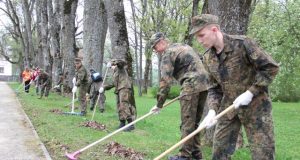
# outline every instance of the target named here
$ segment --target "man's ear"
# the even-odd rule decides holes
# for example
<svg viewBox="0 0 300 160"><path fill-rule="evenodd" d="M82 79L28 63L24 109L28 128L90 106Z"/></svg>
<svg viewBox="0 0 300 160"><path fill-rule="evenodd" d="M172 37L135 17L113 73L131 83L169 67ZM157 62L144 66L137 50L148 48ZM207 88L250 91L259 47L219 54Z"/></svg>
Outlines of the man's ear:
<svg viewBox="0 0 300 160"><path fill-rule="evenodd" d="M210 29L214 32L217 32L218 30L219 29L215 26L214 26Z"/></svg>

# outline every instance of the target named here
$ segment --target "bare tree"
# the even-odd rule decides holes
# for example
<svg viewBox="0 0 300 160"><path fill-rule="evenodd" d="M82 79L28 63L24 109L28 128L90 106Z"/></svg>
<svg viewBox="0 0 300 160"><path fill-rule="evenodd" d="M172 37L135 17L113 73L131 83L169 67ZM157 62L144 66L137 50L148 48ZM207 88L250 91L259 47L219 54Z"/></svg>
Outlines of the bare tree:
<svg viewBox="0 0 300 160"><path fill-rule="evenodd" d="M53 59L52 72L52 79L55 85L56 84L57 84L59 80L59 74L62 73L62 55L60 51L60 22L59 24L60 18L60 13L61 11L59 3L60 0L49 0L47 1L48 11L49 33L50 33L50 53Z"/></svg>
<svg viewBox="0 0 300 160"><path fill-rule="evenodd" d="M19 64L20 70L23 70L24 66L28 66L32 64L32 58L29 53L27 38L28 37L27 33L24 33L24 29L21 27L25 24L22 23L22 17L19 17L19 15L22 15L16 8L20 7L20 3L15 1L7 0L2 2L0 2L4 4L5 8L4 7L0 7L0 11L1 10L4 12L11 22L13 26L12 28L5 24L4 25L10 33L16 42L19 42L21 46L22 50L21 58L22 60Z"/></svg>
<svg viewBox="0 0 300 160"><path fill-rule="evenodd" d="M189 34L189 33L191 29L191 18L193 17L197 15L198 15L199 5L200 0L193 0L193 4L191 17L189 20L188 25L188 26L187 30L185 34L184 43L188 44L188 45L192 46L192 42L193 38L192 35Z"/></svg>
<svg viewBox="0 0 300 160"><path fill-rule="evenodd" d="M44 61L42 51L42 37L41 39L42 35L41 27L42 19L41 21L42 9L42 2L38 0L36 3L36 28L35 26L36 30L37 46L37 48L35 54L34 60L36 65L40 67L42 67L44 65Z"/></svg>
<svg viewBox="0 0 300 160"><path fill-rule="evenodd" d="M24 21L25 25L24 29L23 36L25 39L25 49L28 55L28 59L29 61L28 65L32 65L32 61L34 56L34 51L32 35L32 26L31 28L32 22L31 16L32 14L32 9L34 6L35 0L31 0L29 3L28 0L22 0L22 9L24 17Z"/></svg>
<svg viewBox="0 0 300 160"><path fill-rule="evenodd" d="M43 62L44 62L43 66L44 70L48 72L51 76L52 72L52 58L49 51L50 51L49 44L50 44L48 40L48 14L47 5L47 1L42 1L41 18L41 44L42 48Z"/></svg>
<svg viewBox="0 0 300 160"><path fill-rule="evenodd" d="M61 48L61 52L63 56L63 72L65 77L64 82L65 86L64 87L64 91L68 92L71 91L72 85L72 80L75 74L74 59L77 55L76 51L75 34L75 19L78 0L69 0L67 1L60 1L62 10L61 17L61 22L62 26L61 33L61 39L60 44Z"/></svg>
<svg viewBox="0 0 300 160"><path fill-rule="evenodd" d="M84 23L83 34L84 32L83 39L84 61L83 61L85 65L95 69L96 70L101 73L102 73L102 68L104 53L104 47L106 36L108 26L107 21L107 14L103 0L88 0L90 1L85 1L84 6Z"/></svg>
<svg viewBox="0 0 300 160"><path fill-rule="evenodd" d="M127 61L128 67L128 73L132 78L132 56L131 56L129 48L128 35L124 10L123 0L112 0L114 1L109 0L105 0L105 4L106 10L109 10L108 15L108 24L110 35L111 41L112 53L113 57L117 58L124 59Z"/></svg>
<svg viewBox="0 0 300 160"><path fill-rule="evenodd" d="M133 27L134 35L134 45L135 61L136 77L136 79L138 87L138 95L141 96L142 96L141 85L141 80L139 67L140 68L143 66L139 66L138 59L138 34L136 18L135 7L133 0L130 0L130 1L132 12ZM142 36L141 34L140 36ZM141 46L140 47L141 49Z"/></svg>

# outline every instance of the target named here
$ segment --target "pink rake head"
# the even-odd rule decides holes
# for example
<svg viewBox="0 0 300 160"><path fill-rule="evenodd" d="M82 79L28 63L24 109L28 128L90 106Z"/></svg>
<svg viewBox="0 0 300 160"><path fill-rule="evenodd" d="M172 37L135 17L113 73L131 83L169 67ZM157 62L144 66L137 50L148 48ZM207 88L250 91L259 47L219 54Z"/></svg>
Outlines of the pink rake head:
<svg viewBox="0 0 300 160"><path fill-rule="evenodd" d="M66 153L65 156L70 160L77 160L78 157L81 152L79 151L77 151L73 153Z"/></svg>

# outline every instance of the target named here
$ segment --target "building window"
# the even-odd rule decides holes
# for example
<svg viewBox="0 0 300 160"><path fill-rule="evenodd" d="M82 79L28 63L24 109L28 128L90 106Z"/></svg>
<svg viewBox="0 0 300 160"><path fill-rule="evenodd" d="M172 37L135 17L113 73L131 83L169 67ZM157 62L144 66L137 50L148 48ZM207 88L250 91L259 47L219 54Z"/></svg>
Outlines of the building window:
<svg viewBox="0 0 300 160"><path fill-rule="evenodd" d="M0 73L4 73L4 67L0 67Z"/></svg>

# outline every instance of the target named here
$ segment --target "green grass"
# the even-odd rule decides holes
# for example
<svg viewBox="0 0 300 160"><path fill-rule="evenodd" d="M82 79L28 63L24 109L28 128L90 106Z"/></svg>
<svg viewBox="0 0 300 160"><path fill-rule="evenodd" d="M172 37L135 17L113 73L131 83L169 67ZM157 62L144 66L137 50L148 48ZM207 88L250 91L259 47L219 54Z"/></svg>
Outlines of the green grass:
<svg viewBox="0 0 300 160"><path fill-rule="evenodd" d="M54 160L64 159L64 151L61 146L65 145L69 147L68 151L73 152L84 147L89 144L105 136L115 130L119 123L115 108L115 96L112 91L106 92L106 111L102 114L97 112L94 119L98 122L106 125L108 131L97 131L92 129L78 126L81 123L91 119L92 113L89 111L86 117L72 116L64 116L51 113L49 110L54 109L61 109L65 111L70 111L62 106L70 102L70 98L64 97L51 93L48 99L39 100L34 93L27 94L23 93L19 94L19 99L23 106L25 111L31 120L37 131L39 136L46 146L51 155ZM109 139L87 150L80 155L81 159L94 159L117 160L122 159L119 157L113 157L104 153L105 145L111 141L115 141L125 146L146 154L145 159L152 159L176 143L180 138L179 126L180 124L179 103L177 102L167 107L158 115L149 117L139 122L136 126L136 130L130 133L124 132L115 135ZM273 112L275 128L276 150L276 159L281 160L295 160L300 159L300 146L300 131L299 127L300 119L300 103L273 103ZM137 106L138 117L148 113L149 109L156 103L156 100L150 96L135 97ZM250 160L250 152L248 148L242 148L235 152L232 160ZM204 147L203 151L206 159L211 159L211 147ZM12 88L17 88L19 84L10 84ZM170 154L176 154L176 151Z"/></svg>

